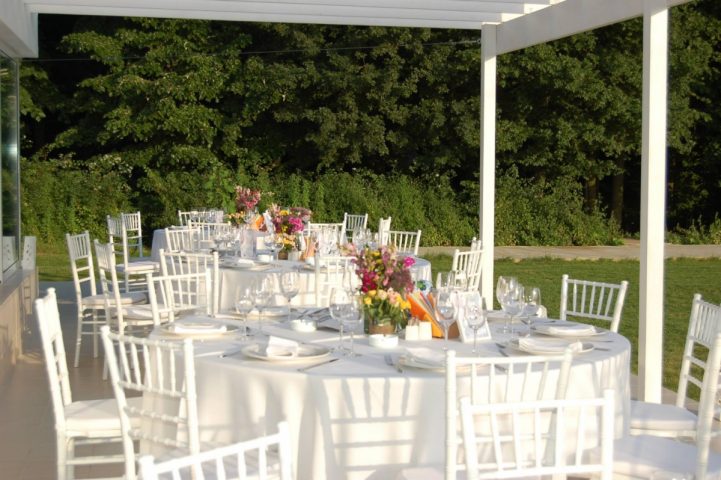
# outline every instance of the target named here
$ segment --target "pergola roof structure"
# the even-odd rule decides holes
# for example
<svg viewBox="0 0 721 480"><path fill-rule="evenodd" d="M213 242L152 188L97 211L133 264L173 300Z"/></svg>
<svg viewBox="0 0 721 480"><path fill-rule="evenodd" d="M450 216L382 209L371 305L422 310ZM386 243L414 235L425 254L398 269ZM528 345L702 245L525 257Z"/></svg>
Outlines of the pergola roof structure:
<svg viewBox="0 0 721 480"><path fill-rule="evenodd" d="M497 55L539 44L637 17L644 17L644 49L641 219L641 256L639 326L639 371L643 396L648 401L660 401L662 373L663 297L666 159L668 8L691 0L322 0L0 0L0 49L14 58L38 56L37 19L39 14L59 14L154 17L238 21L471 29L482 31L481 142L480 234L484 248L482 293L489 301L492 297L494 232L496 65Z"/></svg>

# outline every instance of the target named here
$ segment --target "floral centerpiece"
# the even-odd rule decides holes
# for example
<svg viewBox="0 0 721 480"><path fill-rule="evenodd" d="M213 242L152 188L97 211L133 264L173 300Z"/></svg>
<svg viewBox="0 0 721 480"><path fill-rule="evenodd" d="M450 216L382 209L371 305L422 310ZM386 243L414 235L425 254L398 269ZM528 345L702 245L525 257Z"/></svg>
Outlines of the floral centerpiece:
<svg viewBox="0 0 721 480"><path fill-rule="evenodd" d="M310 220L312 213L309 209L301 207L288 207L282 208L274 203L269 210L275 232L280 238L279 243L281 243L280 252L286 255L297 248L297 236L303 232L304 228L304 224Z"/></svg>
<svg viewBox="0 0 721 480"><path fill-rule="evenodd" d="M373 249L368 246L359 249L351 243L347 248L349 254L355 257L354 261L357 275L361 284L361 293L364 304L364 328L367 333L394 333L396 329L405 327L410 306L406 296L414 287L409 268L415 263L413 258L400 256L392 246Z"/></svg>
<svg viewBox="0 0 721 480"><path fill-rule="evenodd" d="M226 217L232 224L237 226L252 222L255 216L255 209L262 196L262 192L260 190L256 190L246 187L238 186L235 187L235 200L236 212L227 214Z"/></svg>

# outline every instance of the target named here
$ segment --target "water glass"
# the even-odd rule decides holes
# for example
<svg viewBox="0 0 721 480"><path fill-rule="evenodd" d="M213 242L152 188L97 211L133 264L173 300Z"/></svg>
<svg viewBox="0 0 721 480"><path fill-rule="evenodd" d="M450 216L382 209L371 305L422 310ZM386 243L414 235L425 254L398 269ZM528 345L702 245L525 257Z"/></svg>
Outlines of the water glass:
<svg viewBox="0 0 721 480"><path fill-rule="evenodd" d="M282 294L286 298L288 306L288 321L291 321L291 300L299 293L300 285L300 278L297 271L284 271L280 277L280 285Z"/></svg>
<svg viewBox="0 0 721 480"><path fill-rule="evenodd" d="M235 308L240 317L243 327L241 338L241 340L246 340L250 335L248 331L247 323L248 315L254 307L254 299L252 287L246 286L238 289L235 298Z"/></svg>
<svg viewBox="0 0 721 480"><path fill-rule="evenodd" d="M477 333L480 328L484 326L487 320L487 310L485 300L478 292L466 298L465 313L466 322L473 331L474 335L473 350L473 355L478 355L477 346Z"/></svg>
<svg viewBox="0 0 721 480"><path fill-rule="evenodd" d="M342 322L350 329L350 350L347 355L351 357L361 356L354 351L354 332L363 319L363 299L361 295L352 295L351 302L347 311L347 315Z"/></svg>
<svg viewBox="0 0 721 480"><path fill-rule="evenodd" d="M344 341L344 325L345 319L349 316L348 311L351 307L351 296L348 291L343 288L337 287L331 289L329 300L329 310L331 317L339 323L339 346L332 350L344 354L346 351L343 345Z"/></svg>
<svg viewBox="0 0 721 480"><path fill-rule="evenodd" d="M257 279L254 284L253 291L254 306L258 311L258 327L259 333L263 333L262 323L263 319L263 313L265 309L269 304L274 295L273 290L274 286L273 285L272 276L264 276L264 277Z"/></svg>
<svg viewBox="0 0 721 480"><path fill-rule="evenodd" d="M448 330L455 320L455 313L456 309L455 302L455 292L445 289L447 290L439 290L437 293L436 303L435 307L437 314L437 318L443 328L444 338L446 345L443 349L447 349L448 337Z"/></svg>
<svg viewBox="0 0 721 480"><path fill-rule="evenodd" d="M539 309L542 304L541 301L541 295L540 288L536 287L524 287L524 295L523 310L521 318L522 322L528 327L527 337L531 335L532 325L533 320L537 315Z"/></svg>
<svg viewBox="0 0 721 480"><path fill-rule="evenodd" d="M499 276L496 288L496 298L503 311L508 315L509 313L504 305L510 295L510 293L516 289L518 285L518 281L516 277L504 276ZM510 320L509 318L500 333L511 333Z"/></svg>

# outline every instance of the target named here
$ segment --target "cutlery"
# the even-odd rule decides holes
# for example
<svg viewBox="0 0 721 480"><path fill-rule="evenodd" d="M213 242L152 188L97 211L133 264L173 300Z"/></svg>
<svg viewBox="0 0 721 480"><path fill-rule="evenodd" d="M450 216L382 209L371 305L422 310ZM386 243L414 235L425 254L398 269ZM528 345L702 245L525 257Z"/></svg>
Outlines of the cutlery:
<svg viewBox="0 0 721 480"><path fill-rule="evenodd" d="M304 367L297 369L298 372L305 372L311 369L319 366L328 364L336 361L340 359L338 358L333 358L317 363Z"/></svg>

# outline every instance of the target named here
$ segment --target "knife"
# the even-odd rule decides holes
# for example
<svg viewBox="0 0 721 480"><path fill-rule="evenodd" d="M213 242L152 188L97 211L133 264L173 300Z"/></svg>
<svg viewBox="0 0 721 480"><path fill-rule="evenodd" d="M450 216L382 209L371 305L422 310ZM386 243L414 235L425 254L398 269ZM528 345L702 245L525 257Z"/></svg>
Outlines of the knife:
<svg viewBox="0 0 721 480"><path fill-rule="evenodd" d="M305 372L311 369L316 367L334 362L340 359L338 358L332 358L328 360L327 360L304 367L297 369L298 372Z"/></svg>

